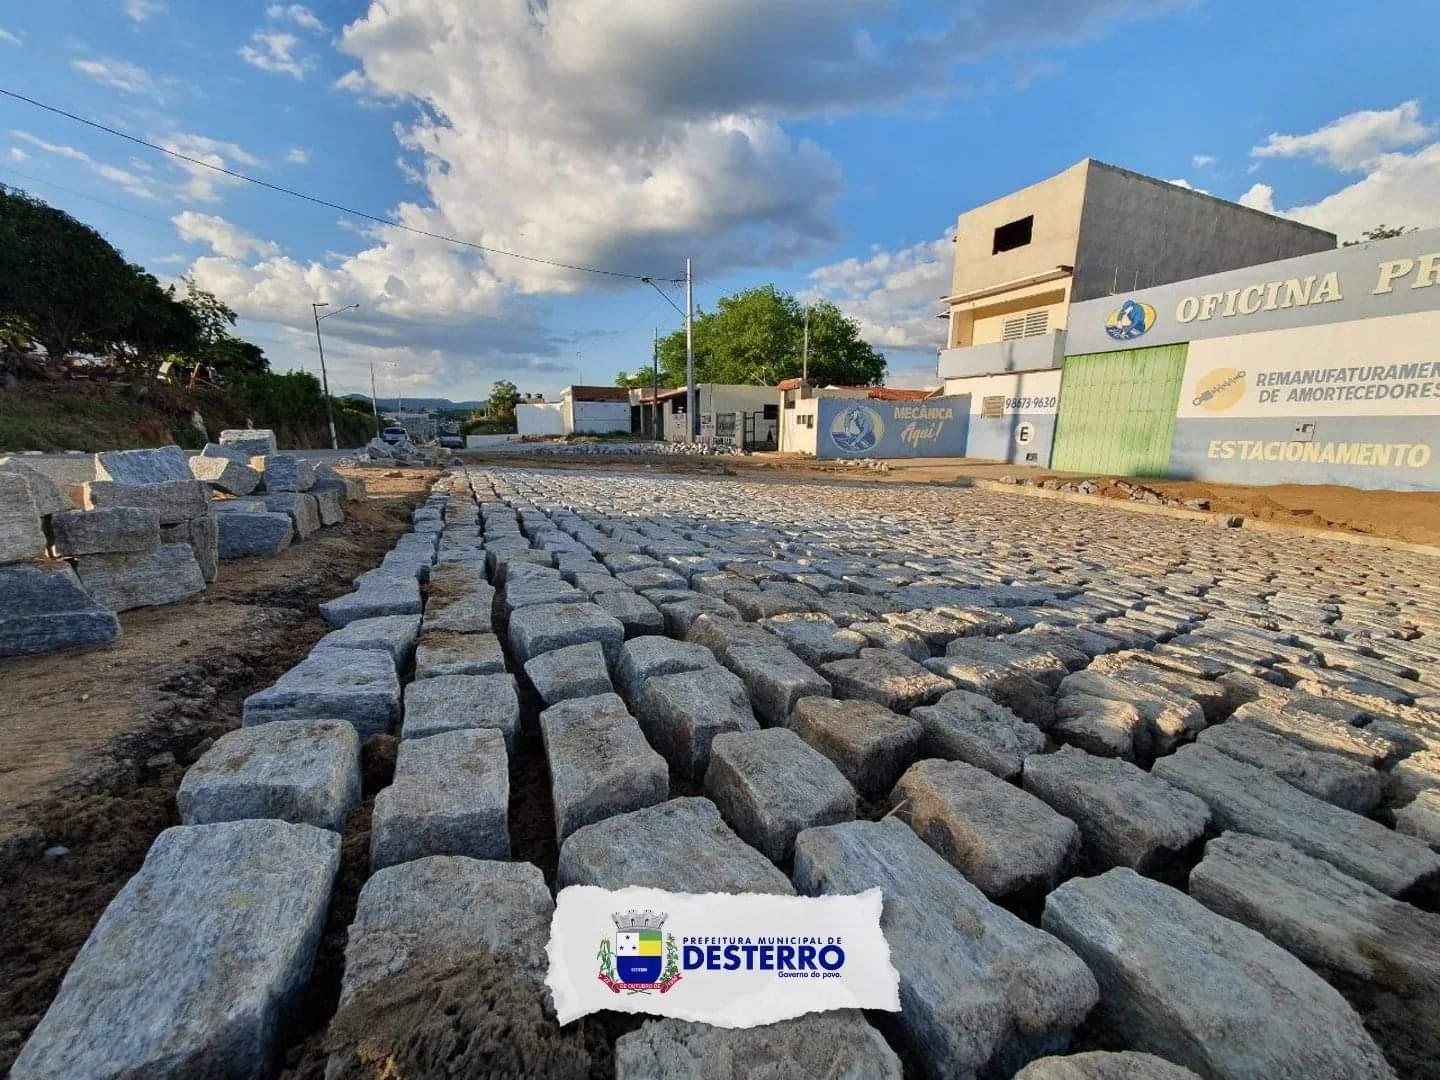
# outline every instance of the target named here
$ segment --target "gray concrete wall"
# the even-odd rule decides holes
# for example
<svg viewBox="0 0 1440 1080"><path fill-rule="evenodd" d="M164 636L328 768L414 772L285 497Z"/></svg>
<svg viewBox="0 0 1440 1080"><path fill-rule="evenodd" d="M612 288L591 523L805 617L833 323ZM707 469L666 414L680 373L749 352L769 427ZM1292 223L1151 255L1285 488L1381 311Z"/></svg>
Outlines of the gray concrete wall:
<svg viewBox="0 0 1440 1080"><path fill-rule="evenodd" d="M1253 265L1333 249L1337 242L1333 234L1100 162L1090 161L1082 211L1072 303Z"/></svg>

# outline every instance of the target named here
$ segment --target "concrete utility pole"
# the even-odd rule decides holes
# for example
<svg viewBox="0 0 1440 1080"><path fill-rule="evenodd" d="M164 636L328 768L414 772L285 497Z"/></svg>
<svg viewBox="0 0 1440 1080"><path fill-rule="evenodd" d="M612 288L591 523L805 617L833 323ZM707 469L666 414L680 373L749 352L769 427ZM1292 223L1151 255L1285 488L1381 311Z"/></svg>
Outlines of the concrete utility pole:
<svg viewBox="0 0 1440 1080"><path fill-rule="evenodd" d="M802 357L802 384L808 382L809 325L810 313L810 307L808 303L804 309Z"/></svg>
<svg viewBox="0 0 1440 1080"><path fill-rule="evenodd" d="M694 369L693 325L693 281L691 260L687 257L685 278L686 290L686 364L687 386L687 421L690 431L690 441L695 441L700 432Z"/></svg>
<svg viewBox="0 0 1440 1080"><path fill-rule="evenodd" d="M659 336L658 326L654 330L654 336L652 352L652 438L658 441L661 437L660 428L660 409L658 399L658 358Z"/></svg>
<svg viewBox="0 0 1440 1080"><path fill-rule="evenodd" d="M314 318L322 377L322 389L325 401L329 429L333 450L338 450L338 439L333 414L333 407L328 389L328 378L323 351L323 341L319 324L321 320L359 307L358 303L347 306L328 313L323 316L319 314L319 308L329 306L328 302L312 303L312 314Z"/></svg>
<svg viewBox="0 0 1440 1080"><path fill-rule="evenodd" d="M381 433L382 427L378 412L378 405L376 395L376 387L373 358L369 364L371 387L372 412L376 425L376 436L379 437Z"/></svg>

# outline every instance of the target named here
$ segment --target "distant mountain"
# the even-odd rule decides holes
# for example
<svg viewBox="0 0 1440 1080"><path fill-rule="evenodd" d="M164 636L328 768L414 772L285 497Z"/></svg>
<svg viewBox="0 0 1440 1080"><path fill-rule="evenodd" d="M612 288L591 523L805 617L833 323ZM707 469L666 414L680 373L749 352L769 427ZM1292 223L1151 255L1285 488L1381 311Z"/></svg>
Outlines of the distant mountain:
<svg viewBox="0 0 1440 1080"><path fill-rule="evenodd" d="M454 411L471 411L487 405L484 401L470 400L458 402L443 398L413 398L407 396L400 400L406 411L423 410L443 412ZM393 410L396 405L395 395L377 397L377 402L381 408ZM343 396L349 399L355 400L368 404L370 399L367 395L352 393Z"/></svg>

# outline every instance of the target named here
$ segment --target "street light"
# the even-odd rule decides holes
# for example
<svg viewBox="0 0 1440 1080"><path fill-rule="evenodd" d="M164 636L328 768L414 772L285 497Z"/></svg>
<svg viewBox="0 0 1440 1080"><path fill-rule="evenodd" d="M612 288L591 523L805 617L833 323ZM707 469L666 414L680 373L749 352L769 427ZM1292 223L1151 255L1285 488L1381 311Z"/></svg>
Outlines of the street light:
<svg viewBox="0 0 1440 1080"><path fill-rule="evenodd" d="M328 389L328 378L323 351L323 344L320 327L320 321L348 310L358 309L360 305L356 303L335 310L322 315L318 314L320 308L329 306L328 302L312 303L312 314L314 318L322 377L322 389L325 400L328 423L332 444L332 450L338 450L338 439L333 414L333 408Z"/></svg>

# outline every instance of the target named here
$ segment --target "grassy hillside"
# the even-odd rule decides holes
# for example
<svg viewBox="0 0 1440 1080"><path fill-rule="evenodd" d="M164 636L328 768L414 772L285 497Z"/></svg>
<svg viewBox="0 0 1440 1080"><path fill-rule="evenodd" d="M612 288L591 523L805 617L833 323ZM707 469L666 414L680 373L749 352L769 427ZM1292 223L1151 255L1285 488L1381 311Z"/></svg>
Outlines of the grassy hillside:
<svg viewBox="0 0 1440 1080"><path fill-rule="evenodd" d="M289 448L328 447L330 438L323 414L301 420L250 415L225 392L213 389L186 390L161 384L142 384L130 387L80 382L24 382L0 389L0 453L23 450L61 451L141 448L173 443L192 449L214 440L223 428L245 427L250 420L257 427L274 427L281 445ZM342 407L335 410L340 446L358 447L375 433L368 408L363 412ZM194 418L197 413L204 428L203 435Z"/></svg>

